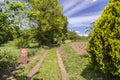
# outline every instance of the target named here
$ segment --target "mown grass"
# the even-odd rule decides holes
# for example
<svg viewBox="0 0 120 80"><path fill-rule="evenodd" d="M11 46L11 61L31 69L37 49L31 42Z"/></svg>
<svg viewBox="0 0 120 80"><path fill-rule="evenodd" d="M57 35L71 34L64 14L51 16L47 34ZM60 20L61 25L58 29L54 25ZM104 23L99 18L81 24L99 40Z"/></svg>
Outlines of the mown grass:
<svg viewBox="0 0 120 80"><path fill-rule="evenodd" d="M33 76L33 80L39 79L48 80L61 80L61 76L58 64L56 52L56 48L53 48L48 51L50 52L48 52L46 57L39 69L39 70L35 76Z"/></svg>

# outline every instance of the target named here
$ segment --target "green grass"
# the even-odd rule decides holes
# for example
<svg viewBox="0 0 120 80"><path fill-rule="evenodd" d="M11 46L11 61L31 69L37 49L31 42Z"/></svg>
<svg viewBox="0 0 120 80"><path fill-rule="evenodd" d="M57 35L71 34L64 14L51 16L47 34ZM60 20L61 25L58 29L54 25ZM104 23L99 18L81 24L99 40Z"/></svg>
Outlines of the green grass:
<svg viewBox="0 0 120 80"><path fill-rule="evenodd" d="M51 48L49 52L48 52L46 57L39 69L38 73L33 77L33 80L37 79L41 79L42 78L44 80L61 80L61 76L58 64L56 52L56 48L52 48L52 50Z"/></svg>
<svg viewBox="0 0 120 80"><path fill-rule="evenodd" d="M20 55L20 49L15 46L15 41L10 41L6 43L1 45L0 48L0 59L1 57L0 62L0 66L1 64L3 65L1 66L0 67L0 70L2 70L6 73L2 73L4 74L8 73L3 70L8 69L9 69L9 65L11 67L13 67L18 64ZM37 51L39 48L37 47L33 47L37 44L33 45L35 44L32 44L31 48L28 48L28 55L29 59L34 56ZM26 68L26 71L25 71L27 74L27 70L30 68ZM34 63L29 66L33 66L35 62ZM38 59L41 57L37 58ZM17 74L16 75L17 77Z"/></svg>
<svg viewBox="0 0 120 80"><path fill-rule="evenodd" d="M98 71L94 71L93 67L92 69L91 67L88 60L88 56L86 55L80 55L76 54L74 50L69 47L68 44L65 44L63 47L65 51L67 56L66 57L62 57L63 61L64 64L67 71L69 75L69 79L72 80L120 80L120 78L116 77L112 77L111 75L105 74L102 73Z"/></svg>
<svg viewBox="0 0 120 80"><path fill-rule="evenodd" d="M81 75L82 71L85 69L88 63L88 57L82 55L78 55L75 53L76 52L72 50L68 45L64 45L64 49L66 53L67 56L65 57L63 57L63 62L68 73L69 77L70 80L87 80L82 76Z"/></svg>
<svg viewBox="0 0 120 80"><path fill-rule="evenodd" d="M20 53L20 49L15 46L15 39L14 41L10 41L6 43L1 45L0 48L0 50L4 50L8 52L9 55L15 55L13 56L17 57L18 61L19 59ZM35 52L40 48L36 47L33 47L37 45L36 42L34 46L34 44L30 44L31 46L31 48L28 48L28 56L30 57L35 55Z"/></svg>
<svg viewBox="0 0 120 80"><path fill-rule="evenodd" d="M21 70L22 72L15 74L13 74L17 80L24 80L26 76L27 76L30 71L37 63L45 52L46 51L41 49L40 53L30 59L34 60L29 64L25 65L23 69ZM35 57L36 57L36 58L35 59Z"/></svg>

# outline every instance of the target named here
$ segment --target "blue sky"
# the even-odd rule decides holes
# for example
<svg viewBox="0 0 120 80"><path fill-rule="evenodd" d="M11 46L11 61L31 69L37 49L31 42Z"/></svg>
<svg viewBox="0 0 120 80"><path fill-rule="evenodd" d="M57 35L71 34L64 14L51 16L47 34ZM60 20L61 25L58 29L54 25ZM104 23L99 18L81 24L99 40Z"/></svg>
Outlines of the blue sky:
<svg viewBox="0 0 120 80"><path fill-rule="evenodd" d="M88 33L85 33L86 29L86 27L92 26L91 23L97 20L100 16L105 6L108 4L109 0L59 0L59 3L62 7L63 5L63 12L65 16L67 16L69 24L68 23L68 28L69 30L73 30L75 31L80 35L88 35Z"/></svg>

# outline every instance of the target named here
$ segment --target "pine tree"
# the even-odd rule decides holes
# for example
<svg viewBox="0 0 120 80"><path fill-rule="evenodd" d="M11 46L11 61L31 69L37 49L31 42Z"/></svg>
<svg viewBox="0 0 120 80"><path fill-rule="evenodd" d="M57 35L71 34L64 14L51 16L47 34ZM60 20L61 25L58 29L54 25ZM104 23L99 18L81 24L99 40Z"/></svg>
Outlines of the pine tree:
<svg viewBox="0 0 120 80"><path fill-rule="evenodd" d="M90 58L90 62L95 70L98 70L103 72L104 73L108 73L113 75L120 76L120 0L110 0L110 1L106 7L105 8L101 16L95 23L93 27L93 31L91 32L89 40L87 46L87 50L89 54Z"/></svg>

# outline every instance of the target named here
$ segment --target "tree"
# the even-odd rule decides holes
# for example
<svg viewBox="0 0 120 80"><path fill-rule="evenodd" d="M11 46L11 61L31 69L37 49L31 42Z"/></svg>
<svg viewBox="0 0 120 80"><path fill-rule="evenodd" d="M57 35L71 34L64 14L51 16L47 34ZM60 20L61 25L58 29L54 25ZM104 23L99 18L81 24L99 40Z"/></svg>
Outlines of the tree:
<svg viewBox="0 0 120 80"><path fill-rule="evenodd" d="M10 0L5 0L5 1L0 3L0 44L1 44L10 40L14 40L12 39L19 37L20 35L19 31L20 29L19 25L23 18L22 16L21 18L21 14L23 14L23 12L26 6L26 4L19 1L14 1L10 2Z"/></svg>
<svg viewBox="0 0 120 80"><path fill-rule="evenodd" d="M30 14L29 12L29 16L31 19L35 24L35 32L34 30L35 34L34 32L35 35L34 36L40 45L41 44L47 44L56 43L60 43L61 40L65 38L66 35L65 35L67 32L67 18L63 15L61 6L59 6L57 0L32 0L31 3L32 7L31 10L32 10Z"/></svg>
<svg viewBox="0 0 120 80"><path fill-rule="evenodd" d="M102 71L104 73L108 73L113 75L120 76L120 0L110 0L109 4L106 6L100 18L96 21L94 25L93 30L90 35L90 38L87 45L87 50L90 57L90 62L96 71L97 70Z"/></svg>

